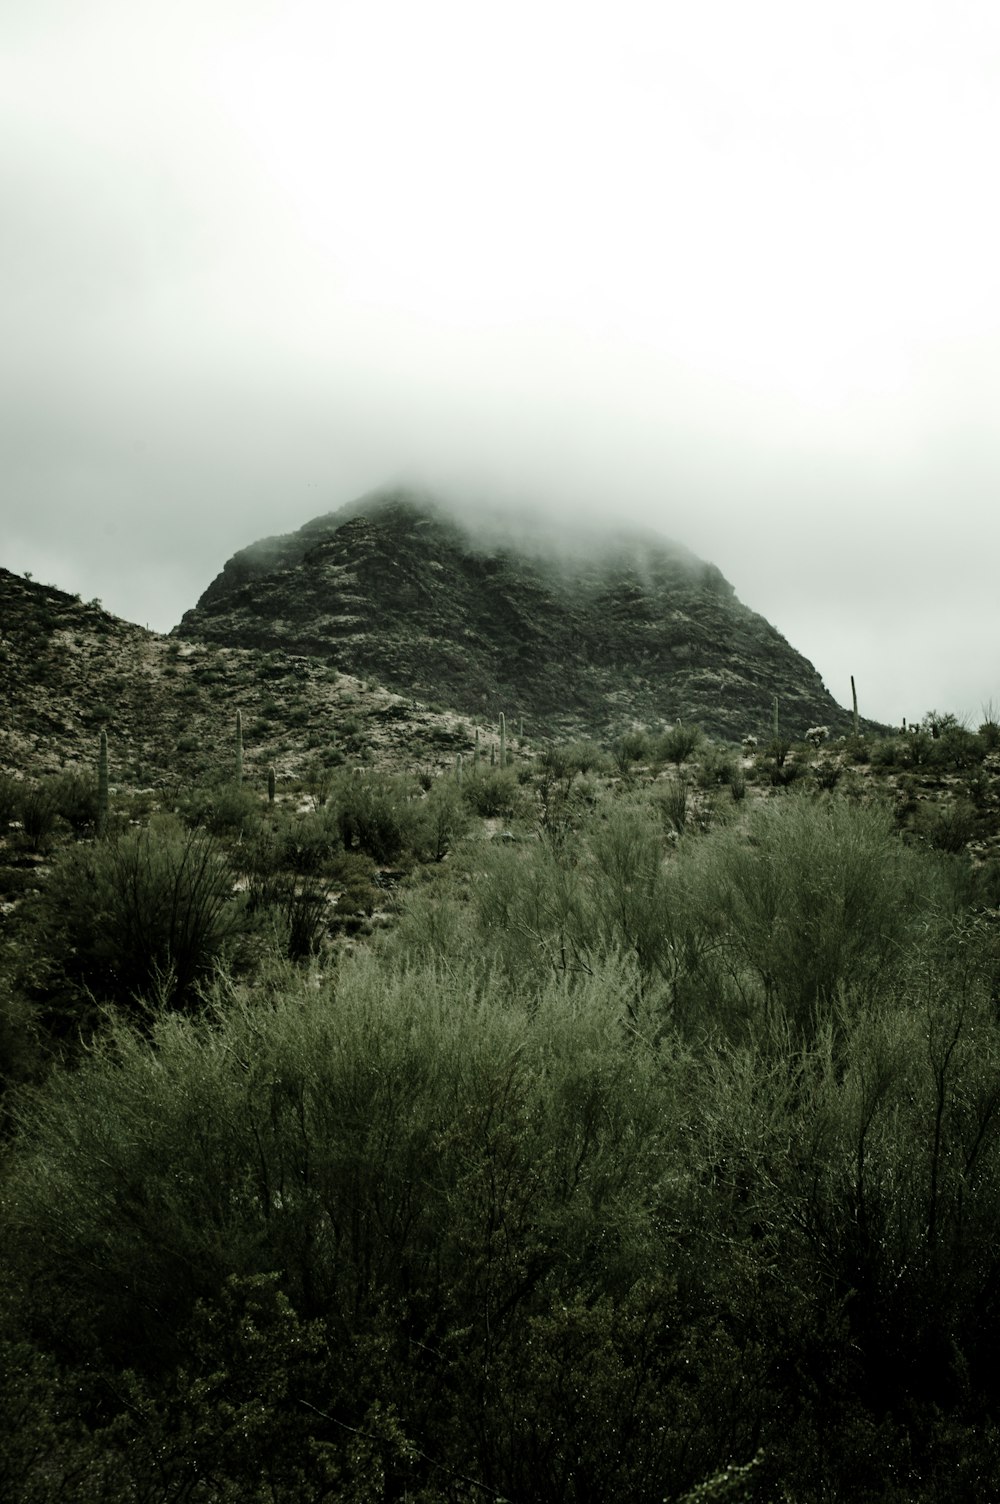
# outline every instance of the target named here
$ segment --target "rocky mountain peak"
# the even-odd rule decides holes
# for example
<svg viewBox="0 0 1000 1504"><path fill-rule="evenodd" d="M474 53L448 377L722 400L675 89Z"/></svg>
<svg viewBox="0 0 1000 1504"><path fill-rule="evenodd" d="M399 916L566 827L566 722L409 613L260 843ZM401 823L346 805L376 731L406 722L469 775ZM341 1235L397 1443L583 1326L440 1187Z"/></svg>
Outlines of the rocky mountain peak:
<svg viewBox="0 0 1000 1504"><path fill-rule="evenodd" d="M798 735L815 722L846 730L849 718L825 689L815 669L765 619L742 604L718 568L653 533L574 528L571 538L530 518L454 512L434 497L400 489L378 492L308 522L293 533L261 539L233 555L174 633L233 647L253 647L319 656L343 672L374 676L393 690L471 714L518 716L536 733L610 735L634 725L694 719L712 734L734 738L768 729L777 695L783 731Z"/></svg>

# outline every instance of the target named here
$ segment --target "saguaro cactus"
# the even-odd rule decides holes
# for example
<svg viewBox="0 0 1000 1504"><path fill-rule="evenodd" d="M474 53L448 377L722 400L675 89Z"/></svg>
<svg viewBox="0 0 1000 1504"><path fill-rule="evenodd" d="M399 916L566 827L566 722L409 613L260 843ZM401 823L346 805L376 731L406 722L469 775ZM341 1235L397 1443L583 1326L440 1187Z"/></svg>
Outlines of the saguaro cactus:
<svg viewBox="0 0 1000 1504"><path fill-rule="evenodd" d="M107 829L109 806L109 761L107 731L102 728L100 732L98 771L98 789L96 823L96 834L103 837Z"/></svg>
<svg viewBox="0 0 1000 1504"><path fill-rule="evenodd" d="M857 696L854 677L852 673L851 678L851 682L853 709L853 733L856 738L859 733L859 720Z"/></svg>
<svg viewBox="0 0 1000 1504"><path fill-rule="evenodd" d="M238 786L242 784L243 776L243 749L242 716L241 711L237 708L236 715L236 730L235 734L236 748L235 782Z"/></svg>
<svg viewBox="0 0 1000 1504"><path fill-rule="evenodd" d="M460 786L462 782L463 764L462 753L456 754L455 767L456 780Z"/></svg>
<svg viewBox="0 0 1000 1504"><path fill-rule="evenodd" d="M773 696L773 736L776 743L779 738L779 725L778 702L778 696Z"/></svg>
<svg viewBox="0 0 1000 1504"><path fill-rule="evenodd" d="M268 770L267 779L268 801L269 806L273 807L275 800L275 795L276 775L274 766L270 766Z"/></svg>
<svg viewBox="0 0 1000 1504"><path fill-rule="evenodd" d="M500 760L501 769L507 767L506 741L506 726L504 713L500 711L499 718Z"/></svg>

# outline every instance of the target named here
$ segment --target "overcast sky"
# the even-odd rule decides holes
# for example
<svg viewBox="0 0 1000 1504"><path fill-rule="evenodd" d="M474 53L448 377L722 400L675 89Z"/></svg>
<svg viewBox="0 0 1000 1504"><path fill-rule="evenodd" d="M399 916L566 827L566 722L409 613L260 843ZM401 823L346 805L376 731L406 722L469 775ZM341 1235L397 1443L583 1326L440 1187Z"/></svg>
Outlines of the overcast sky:
<svg viewBox="0 0 1000 1504"><path fill-rule="evenodd" d="M842 704L856 675L862 712L888 721L1000 702L1000 200L1000 7L983 0L317 0L26 0L0 7L0 451L4 498L0 561L162 631L174 625L236 549L397 479L539 509L649 524L710 560L816 667Z"/></svg>

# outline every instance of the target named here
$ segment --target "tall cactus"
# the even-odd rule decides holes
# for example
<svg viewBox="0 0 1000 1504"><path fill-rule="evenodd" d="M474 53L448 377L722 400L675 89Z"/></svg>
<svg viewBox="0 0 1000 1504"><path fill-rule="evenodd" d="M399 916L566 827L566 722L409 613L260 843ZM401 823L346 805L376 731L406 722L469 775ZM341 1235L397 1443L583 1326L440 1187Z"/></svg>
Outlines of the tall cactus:
<svg viewBox="0 0 1000 1504"><path fill-rule="evenodd" d="M275 800L276 772L274 767L270 766L268 770L267 779L268 803L269 807L273 807Z"/></svg>
<svg viewBox="0 0 1000 1504"><path fill-rule="evenodd" d="M460 786L462 782L463 764L462 753L456 754L455 767L456 781Z"/></svg>
<svg viewBox="0 0 1000 1504"><path fill-rule="evenodd" d="M236 749L235 779L237 786L241 786L243 779L243 746L242 717L241 710L237 709L236 714L236 730L235 735Z"/></svg>
<svg viewBox="0 0 1000 1504"><path fill-rule="evenodd" d="M507 765L506 742L506 726L504 713L500 711L499 719L500 757L500 767L504 769Z"/></svg>
<svg viewBox="0 0 1000 1504"><path fill-rule="evenodd" d="M100 732L98 771L98 788L96 822L96 832L99 837L106 835L109 809L109 762L107 732L102 728Z"/></svg>
<svg viewBox="0 0 1000 1504"><path fill-rule="evenodd" d="M854 676L851 674L851 683L853 707L853 733L856 738L859 733L859 724L858 703Z"/></svg>

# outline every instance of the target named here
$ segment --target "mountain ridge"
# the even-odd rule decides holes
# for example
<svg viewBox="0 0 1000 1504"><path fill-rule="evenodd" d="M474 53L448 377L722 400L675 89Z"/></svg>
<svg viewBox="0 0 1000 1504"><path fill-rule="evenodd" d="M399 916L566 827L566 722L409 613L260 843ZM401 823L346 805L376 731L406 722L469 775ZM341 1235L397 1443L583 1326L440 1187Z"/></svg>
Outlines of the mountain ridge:
<svg viewBox="0 0 1000 1504"><path fill-rule="evenodd" d="M260 539L235 553L172 632L177 637L322 657L343 672L375 675L392 689L475 715L523 717L534 733L612 736L636 724L696 720L710 733L733 739L769 733L776 696L782 733L798 736L816 722L846 732L852 718L828 693L817 671L766 619L743 604L716 566L656 534L581 528L564 538L540 524L463 517L426 494L400 488L372 493L289 532Z"/></svg>

